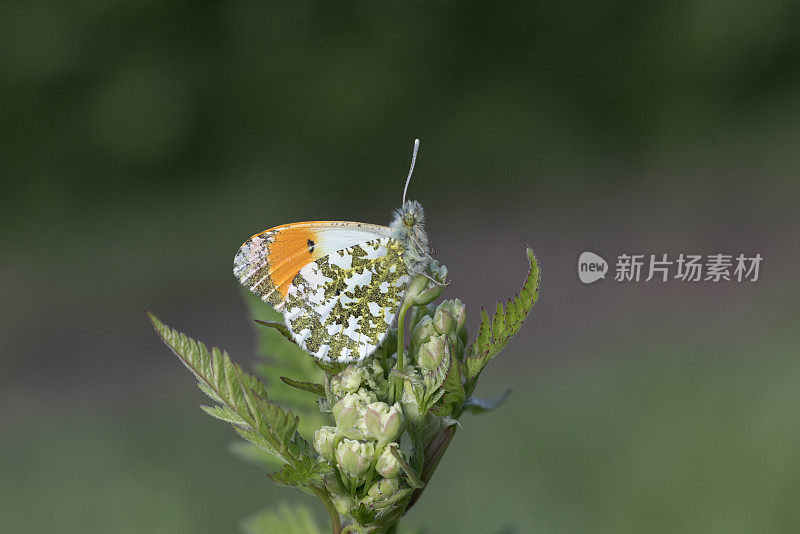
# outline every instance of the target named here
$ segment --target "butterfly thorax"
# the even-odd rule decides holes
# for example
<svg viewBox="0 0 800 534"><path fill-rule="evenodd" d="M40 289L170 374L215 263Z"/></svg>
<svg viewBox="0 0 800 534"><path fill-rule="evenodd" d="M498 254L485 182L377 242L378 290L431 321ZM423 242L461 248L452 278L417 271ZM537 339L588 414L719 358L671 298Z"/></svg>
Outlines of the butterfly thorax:
<svg viewBox="0 0 800 534"><path fill-rule="evenodd" d="M404 249L403 258L410 272L419 274L426 272L428 265L431 262L428 237L424 229L425 216L422 206L418 201L406 201L402 208L395 210L393 219L389 226L392 231L392 237L402 243Z"/></svg>

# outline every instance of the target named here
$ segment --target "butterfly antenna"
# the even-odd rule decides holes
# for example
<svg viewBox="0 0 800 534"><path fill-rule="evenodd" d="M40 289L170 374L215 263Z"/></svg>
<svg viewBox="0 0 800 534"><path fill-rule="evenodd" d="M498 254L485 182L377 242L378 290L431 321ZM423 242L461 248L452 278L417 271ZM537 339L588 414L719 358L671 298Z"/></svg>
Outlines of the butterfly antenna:
<svg viewBox="0 0 800 534"><path fill-rule="evenodd" d="M407 179L405 185L403 193L403 197L401 206L405 205L407 189L412 175L420 143L419 139L415 139L413 150L412 159Z"/></svg>

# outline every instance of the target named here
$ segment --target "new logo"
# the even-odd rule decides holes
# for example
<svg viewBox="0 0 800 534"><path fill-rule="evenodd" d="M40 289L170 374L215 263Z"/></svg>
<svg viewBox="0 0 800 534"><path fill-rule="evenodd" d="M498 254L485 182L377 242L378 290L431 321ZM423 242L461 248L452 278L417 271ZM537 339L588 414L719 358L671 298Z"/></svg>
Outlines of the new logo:
<svg viewBox="0 0 800 534"><path fill-rule="evenodd" d="M578 276L581 282L585 284L590 284L595 282L600 279L604 279L608 269L608 263L600 256L592 252L587 251L580 254L578 261Z"/></svg>

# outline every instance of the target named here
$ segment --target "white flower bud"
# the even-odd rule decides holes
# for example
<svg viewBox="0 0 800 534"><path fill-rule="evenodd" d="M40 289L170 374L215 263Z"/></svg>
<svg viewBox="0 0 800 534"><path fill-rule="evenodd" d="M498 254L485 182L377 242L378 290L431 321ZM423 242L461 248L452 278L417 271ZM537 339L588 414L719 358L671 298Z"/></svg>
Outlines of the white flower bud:
<svg viewBox="0 0 800 534"><path fill-rule="evenodd" d="M396 442L395 444L389 444L383 451L377 460L375 468L378 473L385 478L389 479L397 477L400 472L401 468L399 461L392 453L391 448L397 446Z"/></svg>
<svg viewBox="0 0 800 534"><path fill-rule="evenodd" d="M456 323L450 311L449 301L445 301L437 307L433 319L433 324L439 334L455 334L456 330Z"/></svg>
<svg viewBox="0 0 800 534"><path fill-rule="evenodd" d="M366 370L351 364L344 370L340 374L342 390L353 393L358 391L362 383L368 376Z"/></svg>
<svg viewBox="0 0 800 534"><path fill-rule="evenodd" d="M430 340L430 338L439 335L433 323L433 319L427 315L421 318L414 328L411 335L411 341L412 349L418 347L422 344Z"/></svg>
<svg viewBox="0 0 800 534"><path fill-rule="evenodd" d="M348 429L356 425L359 415L358 410L359 406L362 402L360 396L350 393L340 399L332 408L333 415L338 428L342 430Z"/></svg>
<svg viewBox="0 0 800 534"><path fill-rule="evenodd" d="M333 443L335 438L336 428L334 427L324 426L315 432L314 437L313 445L315 449L325 460L332 461L334 455L333 452Z"/></svg>
<svg viewBox="0 0 800 534"><path fill-rule="evenodd" d="M347 477L353 479L358 479L364 475L369 469L372 463L375 452L374 444L370 442L364 442L348 439L343 439L339 444L335 452L335 457L340 470Z"/></svg>
<svg viewBox="0 0 800 534"><path fill-rule="evenodd" d="M421 345L416 355L417 361L420 366L429 371L436 369L442 361L445 354L445 345L447 342L447 337L444 335L440 335Z"/></svg>
<svg viewBox="0 0 800 534"><path fill-rule="evenodd" d="M401 401L404 417L415 425L421 423L423 419L416 397L413 392L412 385L407 379L404 383L403 391Z"/></svg>
<svg viewBox="0 0 800 534"><path fill-rule="evenodd" d="M389 442L395 440L403 431L404 418L401 406L397 402L390 408L386 403L380 402L368 404L364 416L367 432L373 437L383 443Z"/></svg>
<svg viewBox="0 0 800 534"><path fill-rule="evenodd" d="M343 397L347 392L343 389L341 377L338 375L336 375L331 378L330 383L330 390L334 397L339 398Z"/></svg>
<svg viewBox="0 0 800 534"><path fill-rule="evenodd" d="M451 301L451 313L453 317L456 321L456 329L460 332L465 329L466 323L466 307L460 299L456 298Z"/></svg>

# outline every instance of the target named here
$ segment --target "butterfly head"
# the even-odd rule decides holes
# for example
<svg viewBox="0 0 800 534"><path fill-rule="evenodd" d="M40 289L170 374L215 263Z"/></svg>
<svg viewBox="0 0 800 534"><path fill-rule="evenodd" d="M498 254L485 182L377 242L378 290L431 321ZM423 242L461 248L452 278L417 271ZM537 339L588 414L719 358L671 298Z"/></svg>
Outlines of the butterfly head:
<svg viewBox="0 0 800 534"><path fill-rule="evenodd" d="M403 243L405 251L404 257L410 269L419 272L425 269L430 259L429 240L424 229L425 215L421 204L416 201L406 201L402 207L394 212L394 216L390 226L394 238Z"/></svg>

